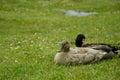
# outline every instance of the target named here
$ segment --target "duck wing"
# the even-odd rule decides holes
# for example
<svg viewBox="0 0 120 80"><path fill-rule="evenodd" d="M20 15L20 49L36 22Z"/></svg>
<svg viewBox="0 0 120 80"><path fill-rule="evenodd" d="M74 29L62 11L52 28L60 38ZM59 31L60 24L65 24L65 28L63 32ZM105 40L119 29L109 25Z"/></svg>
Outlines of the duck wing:
<svg viewBox="0 0 120 80"><path fill-rule="evenodd" d="M81 46L84 47L88 47L98 50L102 50L108 52L113 51L116 55L118 52L119 48L115 46L110 46L112 45L101 43L93 43L89 44L85 44Z"/></svg>

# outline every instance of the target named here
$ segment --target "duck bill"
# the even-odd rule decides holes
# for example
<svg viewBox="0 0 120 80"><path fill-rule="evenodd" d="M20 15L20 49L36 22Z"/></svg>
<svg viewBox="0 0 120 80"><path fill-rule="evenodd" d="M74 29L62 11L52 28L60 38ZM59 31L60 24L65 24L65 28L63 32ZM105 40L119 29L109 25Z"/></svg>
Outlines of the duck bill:
<svg viewBox="0 0 120 80"><path fill-rule="evenodd" d="M63 50L63 46L57 51L60 52Z"/></svg>

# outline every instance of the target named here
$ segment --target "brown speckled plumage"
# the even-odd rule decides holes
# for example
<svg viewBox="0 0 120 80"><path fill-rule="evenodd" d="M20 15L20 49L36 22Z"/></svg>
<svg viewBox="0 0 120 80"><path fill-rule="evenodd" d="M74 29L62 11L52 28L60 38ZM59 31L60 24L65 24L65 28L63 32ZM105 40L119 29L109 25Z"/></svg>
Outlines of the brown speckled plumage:
<svg viewBox="0 0 120 80"><path fill-rule="evenodd" d="M89 48L85 48L79 47L81 48L76 47L74 48L70 48L69 43L66 41L64 41L61 46L61 51L56 54L54 60L56 65L57 64L80 64L93 63L98 61L102 59L102 57L107 53L100 50L97 50Z"/></svg>

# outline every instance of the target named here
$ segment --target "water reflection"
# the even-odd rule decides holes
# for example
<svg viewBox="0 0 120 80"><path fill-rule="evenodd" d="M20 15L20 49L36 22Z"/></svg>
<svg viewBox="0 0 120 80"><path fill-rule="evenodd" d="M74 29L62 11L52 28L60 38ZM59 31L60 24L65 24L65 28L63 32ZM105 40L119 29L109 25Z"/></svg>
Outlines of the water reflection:
<svg viewBox="0 0 120 80"><path fill-rule="evenodd" d="M61 9L57 11L64 12L66 14L64 15L73 16L86 16L90 15L97 14L97 12L88 12L80 11L80 12L73 10L67 10Z"/></svg>

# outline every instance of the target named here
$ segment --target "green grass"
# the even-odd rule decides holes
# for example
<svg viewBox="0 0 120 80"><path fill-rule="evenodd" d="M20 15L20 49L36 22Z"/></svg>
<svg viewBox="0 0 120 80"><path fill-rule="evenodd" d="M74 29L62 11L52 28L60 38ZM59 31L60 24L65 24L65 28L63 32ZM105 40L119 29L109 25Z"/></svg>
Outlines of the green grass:
<svg viewBox="0 0 120 80"><path fill-rule="evenodd" d="M113 45L117 45L117 44L120 40L120 1L118 0L62 0L0 0L0 80L120 80L120 59L117 55L114 59L109 60L105 60L95 64L84 65L74 66L61 66L55 65L53 61L55 55L57 51L60 47L59 43L64 40L67 40L71 42L75 39L76 35L80 33L84 33L85 34L87 38L85 42L87 43L98 42L108 43ZM80 11L89 11L98 12L99 14L81 17L79 17L65 16L64 13L55 11L59 9L73 10ZM74 45L70 46L74 47Z"/></svg>

